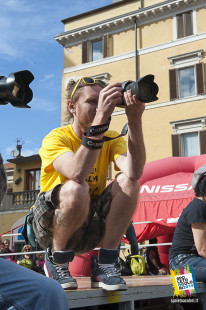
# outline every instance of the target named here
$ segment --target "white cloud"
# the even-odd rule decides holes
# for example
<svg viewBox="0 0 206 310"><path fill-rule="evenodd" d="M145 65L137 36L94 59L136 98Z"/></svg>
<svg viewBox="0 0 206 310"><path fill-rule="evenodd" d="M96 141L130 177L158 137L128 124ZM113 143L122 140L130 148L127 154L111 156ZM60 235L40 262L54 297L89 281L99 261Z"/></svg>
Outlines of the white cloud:
<svg viewBox="0 0 206 310"><path fill-rule="evenodd" d="M39 148L37 147L32 148L34 149L30 148L24 148L22 145L22 148L21 155L25 157L28 156L35 155L33 154L38 154L39 150ZM16 146L14 144L13 146L7 147L5 150L5 154L10 158L14 157L11 154L12 151L15 150L16 150Z"/></svg>
<svg viewBox="0 0 206 310"><path fill-rule="evenodd" d="M16 147L14 146L9 146L11 147L7 147L5 150L5 153L10 156L11 151L16 149Z"/></svg>
<svg viewBox="0 0 206 310"><path fill-rule="evenodd" d="M36 154L38 154L39 150L39 148L36 148L32 149L22 149L22 156L27 157L25 156L30 156Z"/></svg>
<svg viewBox="0 0 206 310"><path fill-rule="evenodd" d="M37 110L41 111L52 112L58 110L59 106L61 105L60 102L53 102L50 100L38 98L34 98L29 104L32 108L32 110Z"/></svg>
<svg viewBox="0 0 206 310"><path fill-rule="evenodd" d="M7 10L11 12L19 12L21 13L30 12L34 10L34 6L30 1L30 5L28 2L29 1L21 0L10 0L4 1L6 0L0 0L1 11L6 10Z"/></svg>
<svg viewBox="0 0 206 310"><path fill-rule="evenodd" d="M39 82L44 83L46 82L47 83L52 81L52 85L54 82L55 74L48 74L44 75L43 79L39 80Z"/></svg>
<svg viewBox="0 0 206 310"><path fill-rule="evenodd" d="M32 5L31 2L22 0L0 0L0 5L1 9L0 14L0 25L1 29L0 36L0 56L5 58L18 59L26 56L30 59L31 51L40 50L44 47L46 43L55 44L54 36L62 28L63 30L63 25L61 25L59 17L55 15L55 9L51 10L51 6L46 7L38 1Z"/></svg>

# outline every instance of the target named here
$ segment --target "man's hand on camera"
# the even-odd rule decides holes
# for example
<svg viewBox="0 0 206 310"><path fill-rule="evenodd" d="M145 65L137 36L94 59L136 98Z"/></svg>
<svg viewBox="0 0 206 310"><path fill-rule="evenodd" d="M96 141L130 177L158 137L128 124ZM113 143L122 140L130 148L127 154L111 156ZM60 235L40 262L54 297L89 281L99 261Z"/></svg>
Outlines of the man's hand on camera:
<svg viewBox="0 0 206 310"><path fill-rule="evenodd" d="M120 104L122 102L123 98L121 83L114 83L107 86L101 90L99 97L97 109L97 114L102 114L104 117L106 122L109 117L110 117L114 110L116 105Z"/></svg>
<svg viewBox="0 0 206 310"><path fill-rule="evenodd" d="M138 119L140 119L145 109L145 103L139 100L136 96L137 95L132 95L131 90L128 90L128 91L124 93L124 97L126 114L128 119L128 122L133 122L137 123Z"/></svg>

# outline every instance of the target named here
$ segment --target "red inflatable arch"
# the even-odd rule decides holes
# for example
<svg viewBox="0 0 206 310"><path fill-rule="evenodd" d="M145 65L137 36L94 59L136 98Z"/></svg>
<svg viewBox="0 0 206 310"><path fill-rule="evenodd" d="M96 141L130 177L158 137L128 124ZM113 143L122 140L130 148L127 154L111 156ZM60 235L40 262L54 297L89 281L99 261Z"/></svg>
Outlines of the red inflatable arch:
<svg viewBox="0 0 206 310"><path fill-rule="evenodd" d="M194 197L194 193L191 184L194 171L202 165L206 163L206 155L199 155L201 156L187 157L174 157L158 160L145 165L143 176L140 180L141 187L137 207L133 219L134 222L141 222L150 221L153 223L137 224L134 225L138 241L142 242L143 241L157 238L159 243L164 243L171 242L178 219L183 210ZM159 246L158 249L161 261L168 266L168 258L169 246Z"/></svg>
<svg viewBox="0 0 206 310"><path fill-rule="evenodd" d="M194 197L194 193L191 184L194 171L202 165L206 163L206 155L204 155L189 157L172 157L163 159L148 163L145 165L143 175L140 180L141 187L137 207L133 217L133 222L138 222L151 221L151 224L136 224L135 229L138 241L143 241L174 232L177 220L179 217L182 211Z"/></svg>

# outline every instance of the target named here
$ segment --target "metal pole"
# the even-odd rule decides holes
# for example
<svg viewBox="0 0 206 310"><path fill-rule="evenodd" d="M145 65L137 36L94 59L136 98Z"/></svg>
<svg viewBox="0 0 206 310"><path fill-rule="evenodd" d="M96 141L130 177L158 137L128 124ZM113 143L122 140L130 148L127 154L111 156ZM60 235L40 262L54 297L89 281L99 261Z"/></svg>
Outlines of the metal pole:
<svg viewBox="0 0 206 310"><path fill-rule="evenodd" d="M135 25L135 78L137 81L138 77L138 66L137 55L138 57L137 52L137 22L136 17L133 18Z"/></svg>

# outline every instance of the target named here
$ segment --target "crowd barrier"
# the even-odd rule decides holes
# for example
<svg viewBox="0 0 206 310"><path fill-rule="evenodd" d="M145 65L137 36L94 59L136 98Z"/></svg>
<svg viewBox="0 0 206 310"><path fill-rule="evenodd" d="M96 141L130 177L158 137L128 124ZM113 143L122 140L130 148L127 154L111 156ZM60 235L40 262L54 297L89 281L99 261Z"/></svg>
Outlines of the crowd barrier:
<svg viewBox="0 0 206 310"><path fill-rule="evenodd" d="M167 243L149 244L138 244L138 246L140 249L144 247L161 246L169 246L173 243L169 242ZM22 236L21 233L8 233L12 231L8 231L9 232L4 233L1 235L0 236L1 238L17 236ZM153 223L150 221L145 221L141 222L134 222L133 225L144 224ZM6 253L7 256L9 256L16 255L14 256L22 255L22 252L16 253L12 252L14 253ZM28 254L45 253L45 251L33 251L31 252L27 252ZM121 246L120 249L124 250L125 249L130 249L130 245L123 245L125 246ZM14 231L14 230L23 226L23 224L16 227L15 228L11 230ZM0 253L0 257L6 255ZM93 250L98 250L101 248L96 248Z"/></svg>

